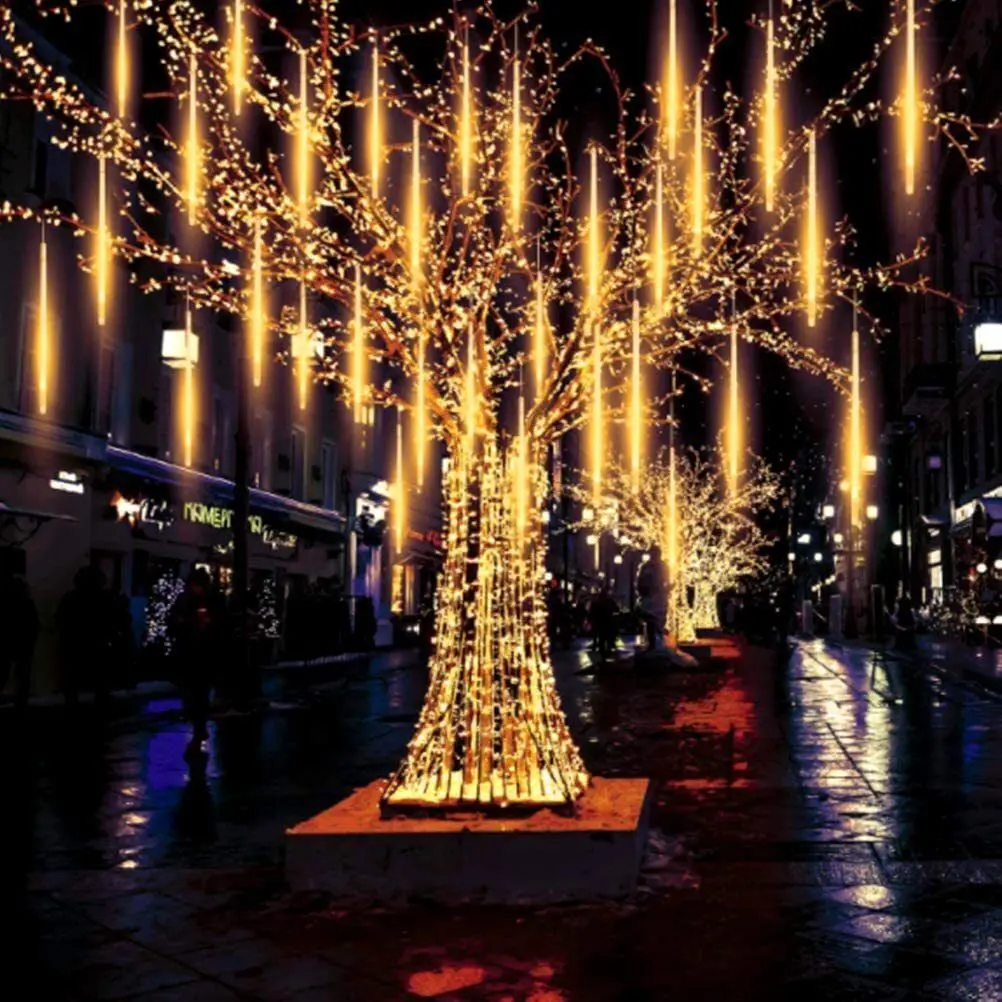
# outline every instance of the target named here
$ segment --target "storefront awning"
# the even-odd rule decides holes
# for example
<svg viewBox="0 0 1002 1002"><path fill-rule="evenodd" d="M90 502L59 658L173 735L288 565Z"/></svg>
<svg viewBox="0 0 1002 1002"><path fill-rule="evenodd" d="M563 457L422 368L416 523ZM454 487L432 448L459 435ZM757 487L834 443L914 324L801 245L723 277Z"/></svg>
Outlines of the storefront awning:
<svg viewBox="0 0 1002 1002"><path fill-rule="evenodd" d="M233 506L235 491L233 480L195 471L158 459L109 445L107 452L108 465L114 470L148 481L177 488L212 503L227 506ZM333 540L344 539L345 517L337 512L290 498L257 489L249 490L251 511L266 517L270 524L295 528L296 534Z"/></svg>

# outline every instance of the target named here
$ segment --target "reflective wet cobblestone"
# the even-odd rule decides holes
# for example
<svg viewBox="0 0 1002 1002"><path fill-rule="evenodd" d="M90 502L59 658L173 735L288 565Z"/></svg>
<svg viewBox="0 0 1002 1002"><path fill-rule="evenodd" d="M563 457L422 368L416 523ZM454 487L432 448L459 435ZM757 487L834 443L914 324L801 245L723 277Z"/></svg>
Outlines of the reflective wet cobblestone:
<svg viewBox="0 0 1002 1002"><path fill-rule="evenodd" d="M778 670L767 653L751 649L707 674L636 674L627 663L593 675L582 651L565 655L558 668L571 719L592 770L607 775L650 775L656 783L654 846L637 892L630 901L539 909L443 908L420 902L405 910L337 909L320 895L293 895L282 885L281 842L284 829L393 767L413 725L424 684L423 669L403 654L273 683L269 709L213 724L211 764L204 778L192 778L181 757L188 736L172 696L129 700L103 719L86 708L75 722L58 710L38 710L19 728L9 710L0 715L4 769L3 882L14 920L5 942L11 999L282 1000L435 998L554 1001L693 999L1000 999L1002 991L1002 702L942 662L931 666L814 642Z"/></svg>

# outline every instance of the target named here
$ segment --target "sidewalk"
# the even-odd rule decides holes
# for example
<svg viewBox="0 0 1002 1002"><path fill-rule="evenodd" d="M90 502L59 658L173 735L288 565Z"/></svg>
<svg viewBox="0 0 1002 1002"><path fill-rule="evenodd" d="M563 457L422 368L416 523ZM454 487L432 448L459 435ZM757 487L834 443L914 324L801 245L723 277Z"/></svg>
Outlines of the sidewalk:
<svg viewBox="0 0 1002 1002"><path fill-rule="evenodd" d="M882 643L863 639L849 640L844 638L834 641L825 638L826 645L840 647L846 650L858 650L877 651L900 660L922 664L943 675L948 675L982 687L995 694L1002 695L1002 648L970 645L955 639L932 635L920 635L916 637L917 649L913 652L898 651L890 642Z"/></svg>

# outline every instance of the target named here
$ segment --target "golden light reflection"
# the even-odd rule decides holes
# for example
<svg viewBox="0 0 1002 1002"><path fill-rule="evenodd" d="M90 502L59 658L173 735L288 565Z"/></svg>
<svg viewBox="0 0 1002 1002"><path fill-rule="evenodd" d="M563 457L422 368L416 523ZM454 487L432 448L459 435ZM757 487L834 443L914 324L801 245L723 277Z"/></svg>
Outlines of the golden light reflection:
<svg viewBox="0 0 1002 1002"><path fill-rule="evenodd" d="M601 276L601 252L600 221L598 200L597 151L593 145L590 151L591 162L588 255L588 300L592 341L592 480L594 496L597 502L601 496L604 453L604 431L602 331L598 318Z"/></svg>
<svg viewBox="0 0 1002 1002"><path fill-rule="evenodd" d="M36 333L36 371L38 406L39 414L47 415L49 400L49 381L51 336L49 312L48 267L47 242L44 223L41 229L39 251L39 270Z"/></svg>

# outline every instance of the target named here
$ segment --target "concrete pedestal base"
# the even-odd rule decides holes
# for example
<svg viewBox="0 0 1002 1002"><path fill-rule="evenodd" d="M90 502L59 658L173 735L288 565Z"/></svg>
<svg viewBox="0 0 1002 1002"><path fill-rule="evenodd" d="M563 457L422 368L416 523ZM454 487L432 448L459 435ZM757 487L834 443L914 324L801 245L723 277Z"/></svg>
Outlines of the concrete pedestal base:
<svg viewBox="0 0 1002 1002"><path fill-rule="evenodd" d="M542 809L526 817L485 817L474 812L456 812L446 817L380 817L379 800L385 785L381 780L359 790L330 809L286 831L286 874L293 889L326 890L341 899L361 898L382 901L418 896L443 901L474 900L501 903L583 900L628 895L635 887L648 832L649 783L647 779L595 779L578 803L573 818Z"/></svg>

